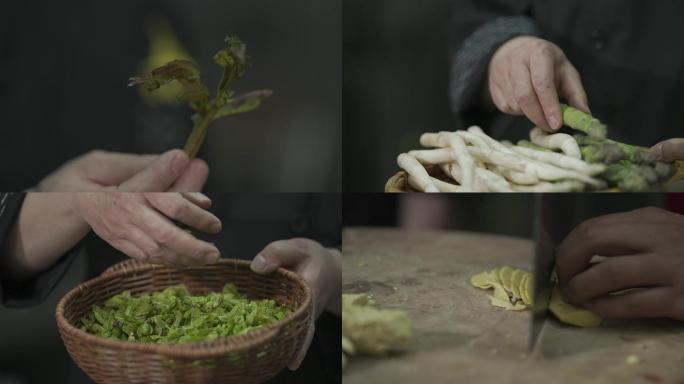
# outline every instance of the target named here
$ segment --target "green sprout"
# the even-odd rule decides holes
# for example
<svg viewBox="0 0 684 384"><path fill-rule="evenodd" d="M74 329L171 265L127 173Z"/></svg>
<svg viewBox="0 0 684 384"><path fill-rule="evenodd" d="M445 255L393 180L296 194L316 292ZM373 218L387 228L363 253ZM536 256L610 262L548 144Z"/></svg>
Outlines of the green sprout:
<svg viewBox="0 0 684 384"><path fill-rule="evenodd" d="M223 69L222 77L218 85L213 100L208 88L201 80L200 71L192 61L186 60L174 60L154 70L150 73L130 78L127 86L144 85L149 93L175 80L182 85L184 92L178 96L179 101L187 102L195 112L192 117L193 129L184 146L184 150L190 158L194 158L202 145L210 123L220 118L252 111L258 107L264 99L274 94L271 90L258 90L236 96L230 87L234 81L243 77L246 71L248 60L246 52L246 45L236 36L228 36L225 40L227 48L221 50L214 55L214 62Z"/></svg>
<svg viewBox="0 0 684 384"><path fill-rule="evenodd" d="M95 305L88 314L81 319L81 330L106 338L125 341L151 343L180 343L202 341L242 334L283 319L290 313L290 309L279 305L273 300L251 300L239 294L233 284L226 284L221 292L212 292L206 295L192 296L184 285L172 286L160 292L144 293L137 297L132 296L128 290L109 298L102 306Z"/></svg>

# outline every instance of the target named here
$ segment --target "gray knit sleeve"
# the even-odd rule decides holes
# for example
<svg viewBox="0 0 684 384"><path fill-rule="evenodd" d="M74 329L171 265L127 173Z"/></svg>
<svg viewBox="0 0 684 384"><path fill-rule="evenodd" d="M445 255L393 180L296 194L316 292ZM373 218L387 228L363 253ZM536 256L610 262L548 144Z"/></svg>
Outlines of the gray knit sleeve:
<svg viewBox="0 0 684 384"><path fill-rule="evenodd" d="M497 48L507 41L514 37L523 35L542 36L541 31L533 19L527 16L511 16L497 18L483 25L470 35L453 55L451 66L449 92L451 108L454 114L459 115L477 104L477 100L483 89L489 61Z"/></svg>

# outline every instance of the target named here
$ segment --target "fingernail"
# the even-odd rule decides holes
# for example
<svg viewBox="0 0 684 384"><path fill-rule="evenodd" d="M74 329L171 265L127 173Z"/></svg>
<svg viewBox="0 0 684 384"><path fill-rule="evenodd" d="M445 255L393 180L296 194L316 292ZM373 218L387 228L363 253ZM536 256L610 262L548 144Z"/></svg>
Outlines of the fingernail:
<svg viewBox="0 0 684 384"><path fill-rule="evenodd" d="M207 263L213 264L217 262L220 258L220 253L216 251L212 251L207 254L206 259L209 262Z"/></svg>
<svg viewBox="0 0 684 384"><path fill-rule="evenodd" d="M251 269L256 272L259 273L263 273L268 271L270 263L260 254L258 254L253 260L251 264Z"/></svg>
<svg viewBox="0 0 684 384"><path fill-rule="evenodd" d="M171 164L171 168L174 174L179 174L186 168L188 159L186 155L180 151L174 150L172 156Z"/></svg>
<svg viewBox="0 0 684 384"><path fill-rule="evenodd" d="M559 128L558 123L559 125L559 120L555 115L551 115L549 118L549 123L551 128L553 129L557 129Z"/></svg>
<svg viewBox="0 0 684 384"><path fill-rule="evenodd" d="M207 196L204 194L200 192L190 192L188 193L196 199L196 200L205 202L211 202L211 199Z"/></svg>
<svg viewBox="0 0 684 384"><path fill-rule="evenodd" d="M221 231L222 227L222 223L218 220L217 220L211 224L211 228L210 228L212 232L217 233Z"/></svg>

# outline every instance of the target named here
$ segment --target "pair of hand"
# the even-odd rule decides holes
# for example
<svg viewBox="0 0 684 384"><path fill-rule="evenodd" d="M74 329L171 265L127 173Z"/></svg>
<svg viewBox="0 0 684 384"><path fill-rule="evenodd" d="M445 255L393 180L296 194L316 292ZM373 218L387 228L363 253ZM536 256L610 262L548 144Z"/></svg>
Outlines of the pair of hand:
<svg viewBox="0 0 684 384"><path fill-rule="evenodd" d="M99 236L115 248L133 258L150 262L171 265L188 265L214 263L220 256L218 249L213 245L198 239L176 225L172 220L207 233L218 233L221 229L221 221L207 210L211 205L210 199L198 192L204 187L208 174L208 167L204 161L197 159L191 161L182 150L172 150L160 155L135 155L94 151L70 161L42 181L38 186L38 191L63 192L81 192L71 194L71 206L77 215ZM178 192L174 193L144 193L148 192Z"/></svg>
<svg viewBox="0 0 684 384"><path fill-rule="evenodd" d="M213 263L221 256L213 245L197 239L174 224L173 220L208 233L218 233L221 229L221 221L207 210L211 205L211 200L199 192L206 181L208 169L202 160L189 161L183 151L173 150L158 156L141 156L95 151L70 161L40 183L38 189L42 191L93 191L88 193L70 194L75 212L102 238L114 247L131 257L155 263L175 265L189 265ZM313 337L316 320L325 309L341 315L341 252L325 248L315 241L297 238L272 242L253 259L252 268L256 273L270 273L281 267L289 269L301 276L311 286L313 298L313 317L303 346L289 366L293 370L298 368L305 356ZM174 191L179 193L143 192L145 191Z"/></svg>
<svg viewBox="0 0 684 384"><path fill-rule="evenodd" d="M681 241L684 237L684 216L657 208L643 208L631 212L612 214L591 219L582 223L566 237L557 250L557 271L562 293L567 301L584 306L604 318L624 318L663 317L684 320L684 251L681 246ZM589 263L595 254L607 257L604 261L593 264Z"/></svg>
<svg viewBox="0 0 684 384"><path fill-rule="evenodd" d="M591 115L586 94L579 73L558 46L548 41L530 36L521 36L509 40L496 50L489 63L488 72L488 88L490 99L501 112L514 115L524 115L537 126L548 132L555 132L563 126L559 98L567 100L570 105ZM660 161L669 162L676 160L684 160L684 139L678 138L662 142L653 146L653 152Z"/></svg>

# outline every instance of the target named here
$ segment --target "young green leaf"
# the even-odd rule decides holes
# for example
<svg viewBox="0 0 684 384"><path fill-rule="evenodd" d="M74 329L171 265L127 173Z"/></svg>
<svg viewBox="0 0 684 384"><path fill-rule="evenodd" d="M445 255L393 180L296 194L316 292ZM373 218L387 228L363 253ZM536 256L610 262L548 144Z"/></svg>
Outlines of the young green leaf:
<svg viewBox="0 0 684 384"><path fill-rule="evenodd" d="M230 89L231 84L236 80L244 76L248 63L248 56L246 52L246 45L236 36L230 35L225 40L227 47L214 54L214 61L223 71L221 79L216 89L216 93L212 99L207 86L202 82L200 72L195 64L187 60L174 60L154 70L149 74L130 78L128 86L143 85L151 92L174 80L179 82L184 87L184 92L178 96L179 100L187 102L196 113L191 116L193 129L183 148L190 158L196 156L206 136L208 127L212 121L220 118L251 111L257 108L264 99L272 95L270 90L253 91L240 96L234 97L234 91Z"/></svg>

